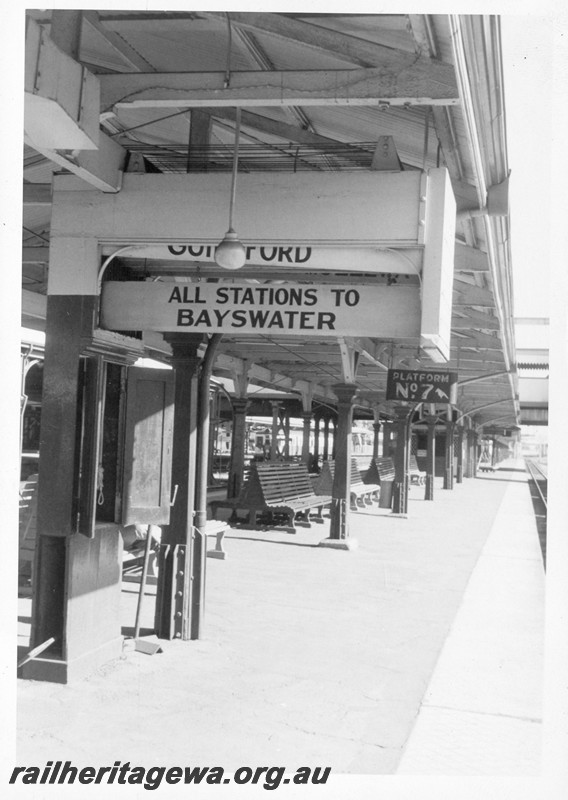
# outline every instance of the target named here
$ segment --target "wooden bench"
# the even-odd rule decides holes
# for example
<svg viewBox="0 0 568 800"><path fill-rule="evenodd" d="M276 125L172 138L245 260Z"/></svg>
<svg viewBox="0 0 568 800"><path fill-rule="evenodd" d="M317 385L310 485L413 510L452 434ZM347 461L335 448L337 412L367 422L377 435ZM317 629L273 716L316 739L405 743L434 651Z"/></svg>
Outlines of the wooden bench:
<svg viewBox="0 0 568 800"><path fill-rule="evenodd" d="M38 474L32 474L27 480L20 482L19 497L19 573L24 580L31 580L35 548L37 515L37 494Z"/></svg>
<svg viewBox="0 0 568 800"><path fill-rule="evenodd" d="M243 524L251 528L270 527L282 527L289 532L296 532L296 525L300 524L306 527L311 527L310 513L314 508L318 512L313 521L323 524L323 508L331 503L331 496L319 496L314 493L306 466L300 463L284 462L260 462L251 464L249 476L238 498L211 502L212 513L215 517L219 508L229 508L233 510L229 522L234 525ZM247 511L247 521L240 520L237 511Z"/></svg>
<svg viewBox="0 0 568 800"><path fill-rule="evenodd" d="M150 525L141 527L147 527L146 536L140 538L127 548L123 554L122 581L139 583L141 579L144 559L144 552L146 544L146 538L149 534L152 540L148 564L147 585L156 585L158 574L158 557L160 546L159 526ZM205 527L205 537L215 536L215 545L213 549L207 549L207 557L225 560L227 554L223 547L223 541L224 535L229 526L227 522L216 520L207 520ZM136 526L132 525L125 528L117 526L117 530L122 532L123 537ZM127 541L131 538L126 535Z"/></svg>
<svg viewBox="0 0 568 800"><path fill-rule="evenodd" d="M383 508L390 508L392 504L392 487L395 476L395 471L393 459L387 456L372 458L368 469L364 476L364 481L373 484L378 484L381 488L379 499L379 505Z"/></svg>
<svg viewBox="0 0 568 800"><path fill-rule="evenodd" d="M415 455L410 455L409 460L409 476L411 484L420 486L425 484L426 480L426 473L420 470L418 466L417 459Z"/></svg>
<svg viewBox="0 0 568 800"><path fill-rule="evenodd" d="M362 476L357 463L355 456L351 461L350 484L350 508L355 511L359 509L372 505L373 500L378 501L379 497L380 487L378 484L365 483ZM327 495L332 495L335 467L335 461L329 460L323 463L321 472L319 476L314 482L314 489L316 494Z"/></svg>

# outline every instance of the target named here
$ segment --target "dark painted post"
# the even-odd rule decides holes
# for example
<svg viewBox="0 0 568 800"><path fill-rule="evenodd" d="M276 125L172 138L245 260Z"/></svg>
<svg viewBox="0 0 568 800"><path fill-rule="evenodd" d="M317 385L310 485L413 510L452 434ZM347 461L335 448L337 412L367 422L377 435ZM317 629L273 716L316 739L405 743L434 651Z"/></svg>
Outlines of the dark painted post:
<svg viewBox="0 0 568 800"><path fill-rule="evenodd" d="M473 433L470 428L465 431L465 454L464 477L467 478L473 478L473 448L472 437Z"/></svg>
<svg viewBox="0 0 568 800"><path fill-rule="evenodd" d="M350 384L338 384L333 387L337 400L338 419L335 440L335 463L331 511L330 540L346 540L349 535L349 518L351 471L351 438L353 403L353 398L357 390L357 386Z"/></svg>
<svg viewBox="0 0 568 800"><path fill-rule="evenodd" d="M473 460L473 477L476 478L477 476L478 465L479 455L479 444L478 435L476 431L472 431L472 438L473 446L472 444Z"/></svg>
<svg viewBox="0 0 568 800"><path fill-rule="evenodd" d="M464 456L463 452L464 446L464 428L460 424L457 429L457 458L456 479L456 483L463 483L464 467Z"/></svg>
<svg viewBox="0 0 568 800"><path fill-rule="evenodd" d="M320 426L321 416L316 413L314 421L314 451L313 455L314 457L313 461L316 468L319 468L319 448Z"/></svg>
<svg viewBox="0 0 568 800"><path fill-rule="evenodd" d="M380 421L375 421L373 424L374 437L373 438L373 447L372 454L373 458L377 458L379 454L379 437L381 426Z"/></svg>
<svg viewBox="0 0 568 800"><path fill-rule="evenodd" d="M331 455L332 459L336 458L337 447L338 427L338 420L335 418L331 419L333 431L332 429L332 451Z"/></svg>
<svg viewBox="0 0 568 800"><path fill-rule="evenodd" d="M278 449L279 414L280 408L280 403L276 402L272 402L272 426L270 452L270 460L275 461L277 457Z"/></svg>
<svg viewBox="0 0 568 800"><path fill-rule="evenodd" d="M443 489L453 489L454 479L454 424L452 420L446 420L445 443L445 461L444 480Z"/></svg>
<svg viewBox="0 0 568 800"><path fill-rule="evenodd" d="M68 599L66 587L69 576L71 555L68 544L75 529L76 445L78 433L77 426L77 411L79 399L79 365L83 337L90 337L93 325L96 298L91 296L53 295L47 297L46 339L44 367L38 491L36 552L35 556L31 648L35 647L53 637L56 642L44 653L47 658L66 658L70 639L76 632L66 625L66 610Z"/></svg>
<svg viewBox="0 0 568 800"><path fill-rule="evenodd" d="M329 457L329 436L330 432L329 428L330 424L329 416L326 416L324 420L324 442L323 457L323 461L327 461Z"/></svg>
<svg viewBox="0 0 568 800"><path fill-rule="evenodd" d="M232 401L233 411L233 418L231 444L231 453L229 474L228 481L228 499L238 497L243 484L244 478L246 447L246 413L248 405L248 399L238 398Z"/></svg>
<svg viewBox="0 0 568 800"><path fill-rule="evenodd" d="M290 456L290 413L288 408L286 406L284 413L284 450L283 454L285 459L288 460Z"/></svg>
<svg viewBox="0 0 568 800"><path fill-rule="evenodd" d="M204 338L191 334L171 334L166 337L172 348L172 363L175 373L175 396L171 482L174 489L174 500L170 513L170 525L164 526L160 546L155 618L155 630L159 638L188 640L197 636L192 636L195 612L192 601L192 582L202 580L200 559L195 557L194 550L196 539L193 529L195 504L196 464L198 443L197 426L199 371L201 359L198 355L198 349Z"/></svg>
<svg viewBox="0 0 568 800"><path fill-rule="evenodd" d="M436 440L436 431L437 417L433 415L427 418L427 445L426 468L425 499L430 501L434 500L435 470Z"/></svg>
<svg viewBox="0 0 568 800"><path fill-rule="evenodd" d="M409 450L409 440L408 417L410 410L404 407L399 407L396 411L396 418L394 423L394 427L396 434L396 447L394 456L395 476L393 483L393 504L392 509L394 514L406 514L408 509L408 472Z"/></svg>
<svg viewBox="0 0 568 800"><path fill-rule="evenodd" d="M303 422L303 430L302 447L301 460L309 469L310 453L310 429L312 416L311 411L303 412L302 416Z"/></svg>
<svg viewBox="0 0 568 800"><path fill-rule="evenodd" d="M391 438L393 422L387 422L383 423L383 437L382 456L387 457L391 456Z"/></svg>

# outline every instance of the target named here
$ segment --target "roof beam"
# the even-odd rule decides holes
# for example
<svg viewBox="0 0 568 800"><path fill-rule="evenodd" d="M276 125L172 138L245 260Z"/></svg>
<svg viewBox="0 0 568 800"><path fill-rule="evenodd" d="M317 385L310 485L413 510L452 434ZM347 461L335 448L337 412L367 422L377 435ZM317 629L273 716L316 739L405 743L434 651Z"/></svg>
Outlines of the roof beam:
<svg viewBox="0 0 568 800"><path fill-rule="evenodd" d="M454 272L489 272L489 267L488 256L483 251L473 247L456 242L455 247Z"/></svg>
<svg viewBox="0 0 568 800"><path fill-rule="evenodd" d="M498 318L479 313L470 312L467 308L460 308L460 311L467 313L466 317L453 316L451 323L452 330L460 331L475 328L483 330L499 330L500 326Z"/></svg>
<svg viewBox="0 0 568 800"><path fill-rule="evenodd" d="M495 378L504 376L508 375L508 371L499 371L501 372L488 373L483 375L467 378L462 380L458 380L458 386L462 386L487 380L494 380Z"/></svg>
<svg viewBox="0 0 568 800"><path fill-rule="evenodd" d="M260 132L276 136L287 142L294 142L300 144L305 144L323 148L329 145L334 146L338 145L338 140L323 136L288 123L272 119L262 115L243 110L241 120L242 128L248 127ZM235 121L235 108L228 107L212 107L205 110L214 117ZM351 147L353 160L360 164L362 150L355 146ZM345 148L342 152L342 158L349 158L351 153Z"/></svg>
<svg viewBox="0 0 568 800"><path fill-rule="evenodd" d="M143 72L155 72L155 68L135 50L128 43L124 38L117 33L109 30L101 23L98 12L90 10L86 10L82 12L83 18L118 54L129 66L138 71Z"/></svg>
<svg viewBox="0 0 568 800"><path fill-rule="evenodd" d="M405 68L390 69L385 66L363 69L287 71L245 71L232 73L230 87L226 86L226 72L163 73L145 74L116 74L99 76L101 91L101 110L106 111L116 107L146 107L175 108L215 106L313 106L334 105L377 106L381 102L399 106L410 105L451 105L460 102L452 71L441 76L431 73L425 64L410 58Z"/></svg>
<svg viewBox="0 0 568 800"><path fill-rule="evenodd" d="M476 286L472 286L462 283L458 285L454 284L454 290L456 293L453 303L454 306L473 306L494 308L496 303L494 295L491 291Z"/></svg>
<svg viewBox="0 0 568 800"><path fill-rule="evenodd" d="M243 365L247 365L249 379L263 385L274 387L279 391L295 392L299 393L312 391L314 396L335 401L335 395L332 390L320 385L315 384L310 381L297 380L292 377L279 374L257 364L250 364L248 360L239 358L221 352L216 355L215 364L217 368L226 369L232 372L236 369L242 371Z"/></svg>
<svg viewBox="0 0 568 800"><path fill-rule="evenodd" d="M452 346L469 347L478 347L486 349L493 349L502 351L502 344L500 339L496 336L489 335L479 331L469 330L467 338L455 337L452 340Z"/></svg>
<svg viewBox="0 0 568 800"><path fill-rule="evenodd" d="M405 53L356 37L290 17L271 13L230 13L231 24L253 31L278 37L289 44L298 44L322 54L338 57L350 63L363 67L380 65L387 69L399 72L408 68L416 62L416 55ZM421 57L417 60L428 69L436 70L436 74L447 79L448 75L453 75L453 67L426 57ZM225 20L225 14L210 12L203 15Z"/></svg>
<svg viewBox="0 0 568 800"><path fill-rule="evenodd" d="M122 179L122 172L126 158L126 150L100 131L98 149L67 152L39 147L36 143L30 144L34 149L59 166L76 175L87 183L104 192L116 193L120 190Z"/></svg>
<svg viewBox="0 0 568 800"><path fill-rule="evenodd" d="M262 70L271 71L275 68L273 63L268 57L266 53L255 37L254 33L241 26L237 26L237 33L240 40L244 47L255 62ZM289 114L295 117L301 126L313 130L310 120L301 108L292 106L288 108Z"/></svg>

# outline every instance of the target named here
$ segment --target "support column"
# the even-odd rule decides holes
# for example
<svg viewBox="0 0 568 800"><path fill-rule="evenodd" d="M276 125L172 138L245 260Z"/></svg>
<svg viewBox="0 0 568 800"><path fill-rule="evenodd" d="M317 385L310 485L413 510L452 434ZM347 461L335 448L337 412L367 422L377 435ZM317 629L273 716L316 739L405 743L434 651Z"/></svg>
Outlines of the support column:
<svg viewBox="0 0 568 800"><path fill-rule="evenodd" d="M393 514L406 515L408 508L408 486L409 442L410 434L408 420L410 409L403 407L399 407L396 411L396 418L394 423L394 427L396 434L396 448L394 456L395 477L393 484Z"/></svg>
<svg viewBox="0 0 568 800"><path fill-rule="evenodd" d="M425 500L434 501L435 469L436 435L436 425L438 420L436 416L431 416L427 418L427 444L426 467Z"/></svg>
<svg viewBox="0 0 568 800"><path fill-rule="evenodd" d="M64 683L80 678L121 654L122 648L120 617L120 543L115 526L99 529L93 539L76 533L77 514L78 470L77 455L80 435L78 413L81 397L80 364L83 345L91 338L97 303L95 295L50 295L47 299L46 333L39 468L36 548L32 602L31 649L53 639L53 643L36 658L23 666L23 678ZM85 485L94 480L94 476L84 474L83 479ZM83 261L82 266L86 271L90 263Z"/></svg>
<svg viewBox="0 0 568 800"><path fill-rule="evenodd" d="M470 428L465 431L465 461L464 476L467 478L473 478L473 464L474 460L473 453L473 432Z"/></svg>
<svg viewBox="0 0 568 800"><path fill-rule="evenodd" d="M245 460L246 452L246 413L248 406L248 399L237 398L232 401L233 411L230 466L228 480L228 491L227 495L229 499L238 497L244 481Z"/></svg>
<svg viewBox="0 0 568 800"><path fill-rule="evenodd" d="M391 444L393 422L384 422L383 425L383 439L382 456L387 457L391 456L391 450L390 452Z"/></svg>
<svg viewBox="0 0 568 800"><path fill-rule="evenodd" d="M479 441L477 432L473 431L472 441L473 443L472 447L473 457L473 477L476 478L477 476L479 456Z"/></svg>
<svg viewBox="0 0 568 800"><path fill-rule="evenodd" d="M321 417L316 413L314 421L314 442L313 465L315 469L319 471L319 448L320 426Z"/></svg>
<svg viewBox="0 0 568 800"><path fill-rule="evenodd" d="M329 428L330 420L327 416L324 420L324 442L323 457L323 461L327 461L329 458L329 436L330 432Z"/></svg>
<svg viewBox="0 0 568 800"><path fill-rule="evenodd" d="M198 551L199 545L194 529L195 494L198 444L198 399L200 358L197 351L204 338L191 334L173 334L166 336L172 347L172 365L175 372L175 397L171 479L176 498L170 512L170 525L164 526L158 561L159 565L155 615L155 630L158 638L187 640L199 637L195 634L197 609L192 593L194 581L204 584L203 562Z"/></svg>
<svg viewBox="0 0 568 800"><path fill-rule="evenodd" d="M288 409L286 406L284 414L284 450L283 454L285 459L288 460L290 456L290 414Z"/></svg>
<svg viewBox="0 0 568 800"><path fill-rule="evenodd" d="M381 423L378 420L373 423L374 438L373 439L373 448L372 455L374 459L378 457L379 453L379 436L381 427Z"/></svg>
<svg viewBox="0 0 568 800"><path fill-rule="evenodd" d="M332 424L332 449L331 454L332 460L336 458L337 447L338 429L338 420L334 418L331 420Z"/></svg>
<svg viewBox="0 0 568 800"><path fill-rule="evenodd" d="M310 431L312 415L310 411L307 412L303 412L302 416L303 422L303 428L302 449L301 460L309 470L310 462Z"/></svg>
<svg viewBox="0 0 568 800"><path fill-rule="evenodd" d="M494 436L491 441L492 445L491 452L491 466L494 467L498 464L499 461L498 444L497 440Z"/></svg>
<svg viewBox="0 0 568 800"><path fill-rule="evenodd" d="M445 460L444 483L442 488L450 490L454 488L454 422L448 419L446 423Z"/></svg>
<svg viewBox="0 0 568 800"><path fill-rule="evenodd" d="M312 457L312 453L310 451L310 432L312 416L312 391L307 391L302 393L302 408L303 430L302 441L301 462L305 464L308 470L310 469Z"/></svg>
<svg viewBox="0 0 568 800"><path fill-rule="evenodd" d="M351 475L351 439L353 404L353 399L358 387L353 384L334 385L333 389L337 397L338 418L335 448L335 465L332 495L330 533L330 537L319 544L340 549L353 549L356 543L349 538L350 493Z"/></svg>
<svg viewBox="0 0 568 800"><path fill-rule="evenodd" d="M456 479L456 483L463 483L464 465L464 455L463 451L464 445L464 431L463 426L459 425L457 429L457 458Z"/></svg>
<svg viewBox="0 0 568 800"><path fill-rule="evenodd" d="M272 428L271 435L270 456L270 460L274 462L277 458L278 450L278 445L277 440L279 428L279 421L280 403L274 401L271 403L272 407Z"/></svg>

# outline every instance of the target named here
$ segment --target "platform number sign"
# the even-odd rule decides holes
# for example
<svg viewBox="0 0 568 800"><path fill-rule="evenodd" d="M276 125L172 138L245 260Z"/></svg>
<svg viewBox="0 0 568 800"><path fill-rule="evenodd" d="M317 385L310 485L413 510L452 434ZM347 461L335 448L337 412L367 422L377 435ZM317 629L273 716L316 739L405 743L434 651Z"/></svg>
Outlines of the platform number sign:
<svg viewBox="0 0 568 800"><path fill-rule="evenodd" d="M455 403L456 399L458 375L454 372L389 369L387 377L387 387L386 400L435 403Z"/></svg>

